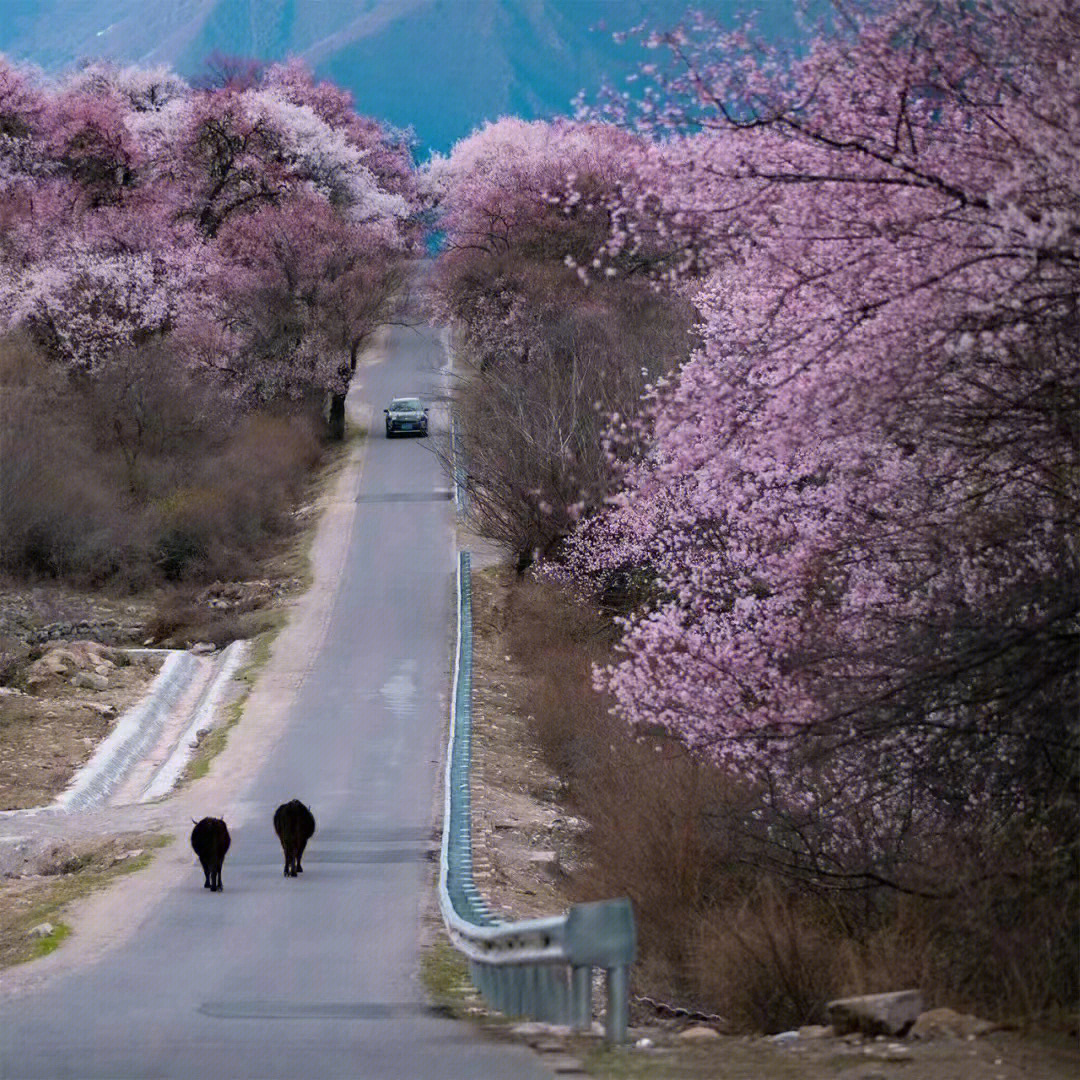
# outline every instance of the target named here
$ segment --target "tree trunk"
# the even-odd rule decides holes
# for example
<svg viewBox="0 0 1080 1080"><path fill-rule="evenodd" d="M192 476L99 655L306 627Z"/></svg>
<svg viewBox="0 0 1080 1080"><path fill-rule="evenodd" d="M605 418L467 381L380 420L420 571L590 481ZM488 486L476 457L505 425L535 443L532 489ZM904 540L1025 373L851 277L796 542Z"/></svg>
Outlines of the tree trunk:
<svg viewBox="0 0 1080 1080"><path fill-rule="evenodd" d="M345 393L332 392L328 420L328 438L332 441L343 441L345 436Z"/></svg>

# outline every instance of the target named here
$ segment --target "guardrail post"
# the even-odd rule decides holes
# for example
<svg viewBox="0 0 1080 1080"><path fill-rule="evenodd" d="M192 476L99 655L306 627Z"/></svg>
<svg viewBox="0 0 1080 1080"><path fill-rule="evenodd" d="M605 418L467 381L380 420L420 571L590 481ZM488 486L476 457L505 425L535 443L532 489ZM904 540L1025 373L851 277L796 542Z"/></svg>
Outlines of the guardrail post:
<svg viewBox="0 0 1080 1080"><path fill-rule="evenodd" d="M586 965L576 965L572 967L571 998L571 1025L574 1031L587 1031L591 1025L591 968Z"/></svg>
<svg viewBox="0 0 1080 1080"><path fill-rule="evenodd" d="M629 978L628 966L621 965L606 970L607 996L607 1007L605 1027L605 1039L610 1044L618 1044L626 1041L628 1028Z"/></svg>

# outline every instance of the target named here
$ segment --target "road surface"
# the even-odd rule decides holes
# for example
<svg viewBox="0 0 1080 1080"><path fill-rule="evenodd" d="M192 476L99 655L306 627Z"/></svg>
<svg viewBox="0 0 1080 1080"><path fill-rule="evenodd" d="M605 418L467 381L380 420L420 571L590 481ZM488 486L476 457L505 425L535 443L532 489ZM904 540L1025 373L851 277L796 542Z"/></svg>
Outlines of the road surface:
<svg viewBox="0 0 1080 1080"><path fill-rule="evenodd" d="M249 772L219 759L205 789L215 801L201 812L233 818L233 845L223 868L223 893L209 893L186 845L190 825L181 826L159 898L126 939L99 957L0 1003L0 1078L370 1078L539 1078L551 1075L526 1048L483 1040L468 1024L447 1020L429 1010L419 976L421 911L430 901L432 830L448 685L453 615L453 504L427 439L384 439L381 408L393 396L437 391L444 357L434 329L391 329L382 362L362 370L363 395L374 407L363 464L351 488L356 504L338 508L349 527L338 565L340 574L319 633L322 646L298 667L277 733ZM276 805L296 796L312 807L319 824L298 879L284 879L282 854L270 822ZM226 753L235 759L247 742L258 749L259 702L268 698L256 691ZM184 813L198 814L199 784L173 802ZM122 913L128 882L110 892L108 902ZM223 780L233 774L241 779L228 791Z"/></svg>

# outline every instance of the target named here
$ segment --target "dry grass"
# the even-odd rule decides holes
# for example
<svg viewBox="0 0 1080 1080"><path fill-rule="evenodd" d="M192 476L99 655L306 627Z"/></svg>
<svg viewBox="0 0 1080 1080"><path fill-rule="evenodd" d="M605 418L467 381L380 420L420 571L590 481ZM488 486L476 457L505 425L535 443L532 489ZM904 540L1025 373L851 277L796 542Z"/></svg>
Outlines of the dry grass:
<svg viewBox="0 0 1080 1080"><path fill-rule="evenodd" d="M774 1032L824 1019L824 1004L833 996L919 986L928 1001L1015 1023L1067 1017L1075 997L1078 887L1069 852L1045 853L1034 838L994 838L994 845L966 848L941 836L922 846L923 857L934 857L933 875L951 886L934 898L904 895L882 888L836 892L782 875L768 865L760 843L753 843L745 824L764 809L749 786L693 758L668 738L632 736L592 686L591 667L610 658L613 638L608 622L587 606L570 602L553 587L505 573L498 582L512 660L523 674L514 705L531 719L537 742L560 781L560 796L571 813L588 823L581 839L585 870L568 883L574 900L626 894L633 900L639 926L640 960L635 970L636 991L725 1018L733 1030Z"/></svg>

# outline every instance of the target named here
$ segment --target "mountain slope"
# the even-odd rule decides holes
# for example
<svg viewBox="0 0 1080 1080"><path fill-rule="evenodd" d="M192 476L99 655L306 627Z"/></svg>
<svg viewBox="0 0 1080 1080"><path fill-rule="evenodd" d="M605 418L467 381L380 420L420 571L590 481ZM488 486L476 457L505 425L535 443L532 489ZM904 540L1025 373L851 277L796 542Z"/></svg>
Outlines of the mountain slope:
<svg viewBox="0 0 1080 1080"><path fill-rule="evenodd" d="M615 45L611 33L647 21L662 27L676 23L687 5L681 0L269 0L167 0L151 5L144 0L1 0L0 51L55 72L89 59L171 65L188 78L200 75L211 52L273 61L299 55L319 73L351 89L360 110L417 132L421 157L428 149L444 150L485 120L511 113L531 118L569 112L571 99L581 90L594 95L605 76L619 84L642 54L636 47ZM737 9L760 7L768 34L790 36L795 0L698 0L695 5L730 23Z"/></svg>

